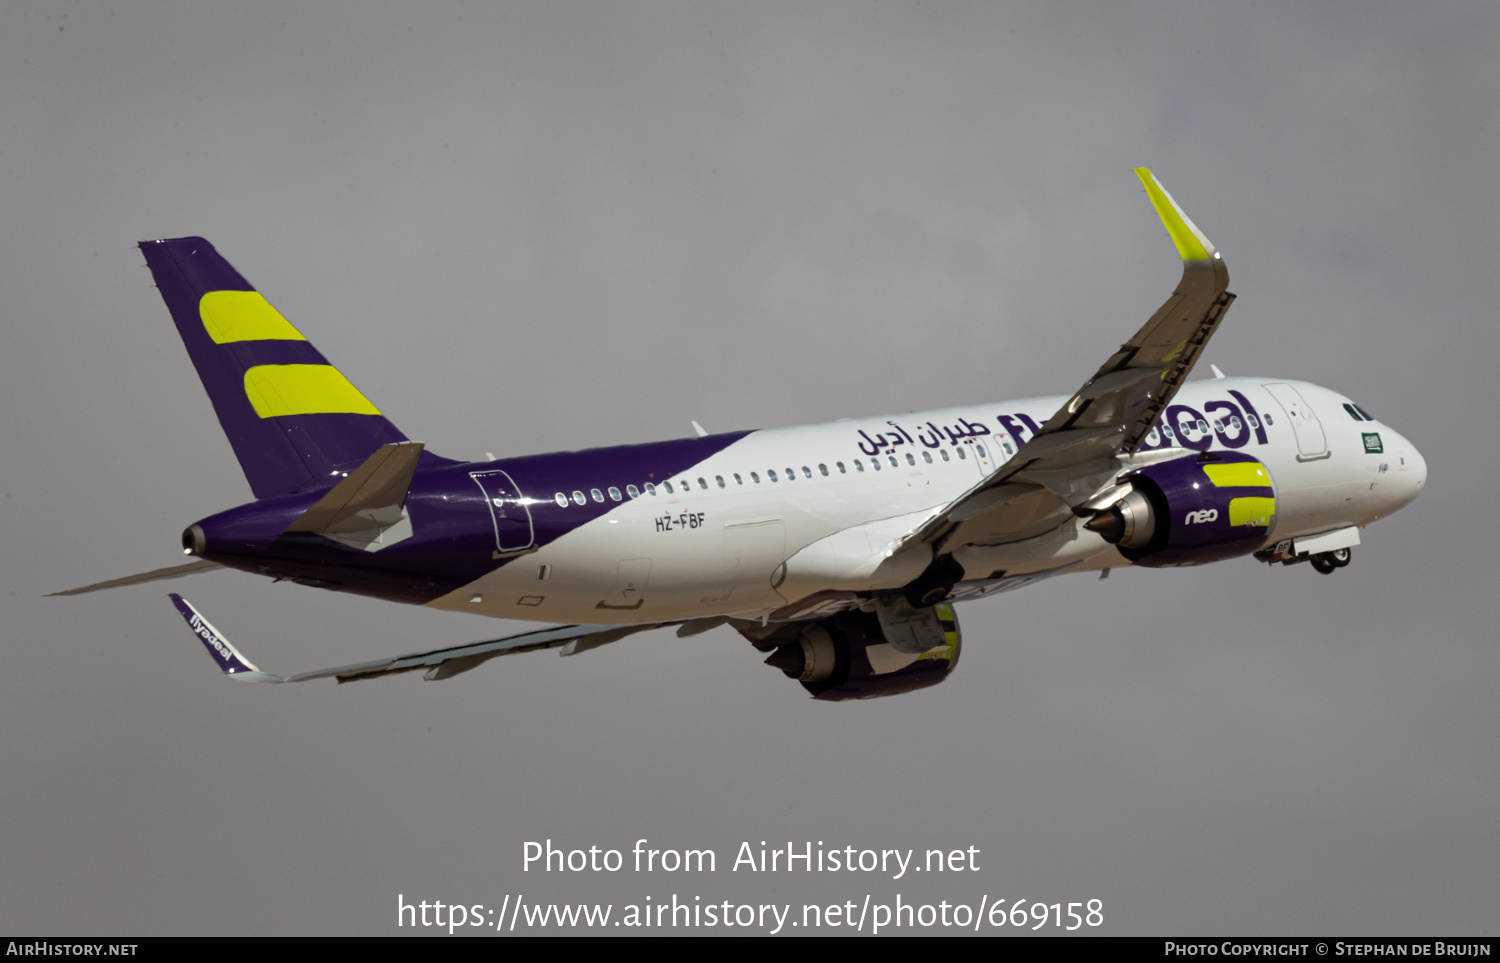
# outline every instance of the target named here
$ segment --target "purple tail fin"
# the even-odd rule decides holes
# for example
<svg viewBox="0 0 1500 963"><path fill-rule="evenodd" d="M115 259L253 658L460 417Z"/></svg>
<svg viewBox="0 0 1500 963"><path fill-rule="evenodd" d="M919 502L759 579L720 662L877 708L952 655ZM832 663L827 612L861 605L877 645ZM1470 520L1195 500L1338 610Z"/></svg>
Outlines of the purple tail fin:
<svg viewBox="0 0 1500 963"><path fill-rule="evenodd" d="M407 439L202 237L144 241L139 245L256 498L320 487L341 470L360 464L378 447Z"/></svg>

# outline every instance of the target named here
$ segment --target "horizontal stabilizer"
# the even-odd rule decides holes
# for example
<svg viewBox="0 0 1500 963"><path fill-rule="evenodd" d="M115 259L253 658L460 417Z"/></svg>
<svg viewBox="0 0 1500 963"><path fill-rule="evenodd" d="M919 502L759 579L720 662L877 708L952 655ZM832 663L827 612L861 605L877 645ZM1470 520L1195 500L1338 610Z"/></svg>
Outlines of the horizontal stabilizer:
<svg viewBox="0 0 1500 963"><path fill-rule="evenodd" d="M47 597L77 595L112 588L180 577L195 573L214 570L223 567L218 563L206 560L200 560L186 564L164 568L49 594Z"/></svg>
<svg viewBox="0 0 1500 963"><path fill-rule="evenodd" d="M393 525L401 519L407 493L424 447L422 442L405 441L381 446L356 469L347 475L287 528L287 532L307 532L319 534L347 534L367 531Z"/></svg>
<svg viewBox="0 0 1500 963"><path fill-rule="evenodd" d="M564 655L585 651L630 635L677 623L671 622L616 626L589 626L567 625L441 649L284 676L262 672L247 659L185 599L174 593L169 596L181 615L225 674L242 681L280 683L332 677L341 683L425 669L424 680L442 680L466 672L496 657L549 648L564 648Z"/></svg>

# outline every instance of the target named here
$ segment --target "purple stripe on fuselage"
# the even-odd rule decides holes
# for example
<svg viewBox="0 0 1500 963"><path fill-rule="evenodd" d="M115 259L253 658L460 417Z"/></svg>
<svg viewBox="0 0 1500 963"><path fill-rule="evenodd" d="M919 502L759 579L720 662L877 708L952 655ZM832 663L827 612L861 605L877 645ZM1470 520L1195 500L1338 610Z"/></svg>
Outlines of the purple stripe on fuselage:
<svg viewBox="0 0 1500 963"><path fill-rule="evenodd" d="M444 595L521 556L496 558L496 533L486 496L470 475L499 470L507 474L527 500L536 547L544 546L630 501L597 503L587 496L583 505L558 506L553 493L591 492L661 483L718 453L750 433L738 432L697 438L513 458L487 463L423 464L413 479L405 506L414 532L410 537L370 552L346 546L319 535L283 532L322 495L322 491L265 499L200 520L206 543L204 557L237 568L333 589L421 604Z"/></svg>

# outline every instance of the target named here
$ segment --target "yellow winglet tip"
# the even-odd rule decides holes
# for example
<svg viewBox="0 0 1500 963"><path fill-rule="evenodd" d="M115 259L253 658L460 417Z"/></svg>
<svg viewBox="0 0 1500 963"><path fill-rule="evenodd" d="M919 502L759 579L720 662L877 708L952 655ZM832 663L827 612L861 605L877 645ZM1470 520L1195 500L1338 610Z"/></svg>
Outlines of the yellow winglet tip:
<svg viewBox="0 0 1500 963"><path fill-rule="evenodd" d="M1211 241L1197 228L1149 169L1142 167L1133 169L1144 186L1153 206L1173 241L1182 260L1187 261L1208 260L1218 255Z"/></svg>

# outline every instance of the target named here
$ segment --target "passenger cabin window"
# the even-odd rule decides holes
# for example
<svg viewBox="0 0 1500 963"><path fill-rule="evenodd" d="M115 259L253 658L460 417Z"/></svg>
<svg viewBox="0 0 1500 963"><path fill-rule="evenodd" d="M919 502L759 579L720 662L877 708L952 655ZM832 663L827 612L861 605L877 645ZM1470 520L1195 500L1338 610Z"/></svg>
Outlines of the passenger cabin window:
<svg viewBox="0 0 1500 963"><path fill-rule="evenodd" d="M933 464L933 459L931 453L928 451L923 451L922 455L925 462L929 464Z"/></svg>
<svg viewBox="0 0 1500 963"><path fill-rule="evenodd" d="M796 476L794 468L788 467L785 472L785 476L788 481L795 479Z"/></svg>
<svg viewBox="0 0 1500 963"><path fill-rule="evenodd" d="M988 457L985 449L982 444L977 444L976 448L978 455L982 458Z"/></svg>
<svg viewBox="0 0 1500 963"><path fill-rule="evenodd" d="M616 487L612 487L608 488L608 494L611 500L617 502L622 501L622 495L620 490Z"/></svg>
<svg viewBox="0 0 1500 963"><path fill-rule="evenodd" d="M948 451L945 449L939 449L939 453L942 460L946 462L950 461L950 457Z"/></svg>
<svg viewBox="0 0 1500 963"><path fill-rule="evenodd" d="M742 478L739 473L734 473L733 477L737 485L743 485L744 483Z"/></svg>
<svg viewBox="0 0 1500 963"><path fill-rule="evenodd" d="M758 484L760 483L760 478L757 472L751 472L750 476L753 483Z"/></svg>
<svg viewBox="0 0 1500 963"><path fill-rule="evenodd" d="M840 461L836 462L836 466L840 473L843 474L848 473L844 463Z"/></svg>
<svg viewBox="0 0 1500 963"><path fill-rule="evenodd" d="M1014 451L1011 444L1008 442L1002 442L1002 446L1007 456L1012 455Z"/></svg>
<svg viewBox="0 0 1500 963"><path fill-rule="evenodd" d="M572 494L572 498L575 504L581 506L586 503L586 499L584 495L581 491L574 491Z"/></svg>
<svg viewBox="0 0 1500 963"><path fill-rule="evenodd" d="M604 497L602 493L599 489L591 489L590 493L593 499L597 503L601 503L604 501Z"/></svg>
<svg viewBox="0 0 1500 963"><path fill-rule="evenodd" d="M855 459L853 462L856 471L861 473L865 470L863 462L859 459Z"/></svg>
<svg viewBox="0 0 1500 963"><path fill-rule="evenodd" d="M804 477L811 479L812 475L811 469L807 466L803 466L802 469Z"/></svg>
<svg viewBox="0 0 1500 963"><path fill-rule="evenodd" d="M561 507L566 507L568 504L568 497L563 493L559 492L554 495L555 502Z"/></svg>
<svg viewBox="0 0 1500 963"><path fill-rule="evenodd" d="M674 493L673 485L670 481L666 481L663 486L666 492L666 493L670 494Z"/></svg>
<svg viewBox="0 0 1500 963"><path fill-rule="evenodd" d="M633 499L639 497L640 492L636 485L630 484L632 485L627 485L626 492L629 497Z"/></svg>
<svg viewBox="0 0 1500 963"><path fill-rule="evenodd" d="M914 466L916 462L914 455L908 452L905 457L909 465Z"/></svg>
<svg viewBox="0 0 1500 963"><path fill-rule="evenodd" d="M870 463L873 470L878 472L882 470L881 464L878 458L872 458L871 463Z"/></svg>
<svg viewBox="0 0 1500 963"><path fill-rule="evenodd" d="M767 474L769 479L773 483L778 481L778 477L777 473L774 469L770 469Z"/></svg>
<svg viewBox="0 0 1500 963"><path fill-rule="evenodd" d="M716 483L719 488L725 488L726 484L723 476L715 476Z"/></svg>
<svg viewBox="0 0 1500 963"><path fill-rule="evenodd" d="M1262 417L1267 426L1271 426L1275 424L1274 423L1272 416L1268 413Z"/></svg>
<svg viewBox="0 0 1500 963"><path fill-rule="evenodd" d="M645 483L644 489L649 495L654 496L657 494L656 488L653 483Z"/></svg>
<svg viewBox="0 0 1500 963"><path fill-rule="evenodd" d="M965 451L962 447L956 449L956 452L960 460L966 460L966 456Z"/></svg>
<svg viewBox="0 0 1500 963"><path fill-rule="evenodd" d="M895 455L889 455L888 458L889 462L892 467L898 467L899 463Z"/></svg>
<svg viewBox="0 0 1500 963"><path fill-rule="evenodd" d="M1173 431L1169 426L1163 425L1162 427L1162 431L1166 438L1170 440L1175 438Z"/></svg>
<svg viewBox="0 0 1500 963"><path fill-rule="evenodd" d="M829 476L829 471L827 465L820 463L818 466L819 472L824 476Z"/></svg>
<svg viewBox="0 0 1500 963"><path fill-rule="evenodd" d="M700 489L706 490L708 487L706 480L702 477L698 477L697 481ZM722 486L722 479L720 479L720 483Z"/></svg>
<svg viewBox="0 0 1500 963"><path fill-rule="evenodd" d="M1255 415L1246 413L1246 419L1251 428L1259 428L1259 423Z"/></svg>

